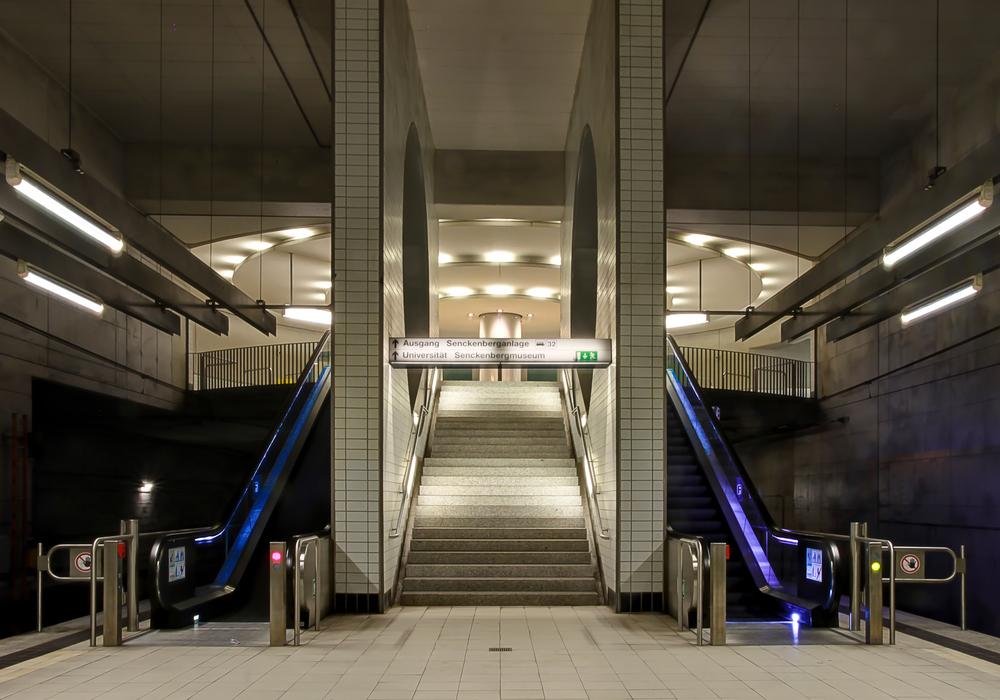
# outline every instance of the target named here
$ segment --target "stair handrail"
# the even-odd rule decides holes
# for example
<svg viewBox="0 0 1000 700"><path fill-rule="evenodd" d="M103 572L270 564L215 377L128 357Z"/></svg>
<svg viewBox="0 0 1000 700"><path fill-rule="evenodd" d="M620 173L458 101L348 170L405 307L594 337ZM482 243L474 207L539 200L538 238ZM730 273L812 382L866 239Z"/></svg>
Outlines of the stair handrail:
<svg viewBox="0 0 1000 700"><path fill-rule="evenodd" d="M408 438L403 478L400 483L399 492L402 496L396 523L388 536L395 539L403 534L403 523L412 499L412 488L416 472L418 447L421 442L426 446L426 439L430 429L431 421L439 396L441 368L422 371L418 394L422 394L420 405L414 412L414 423ZM430 372L431 386L427 387L428 372Z"/></svg>
<svg viewBox="0 0 1000 700"><path fill-rule="evenodd" d="M564 369L560 372L568 414L571 418L570 422L571 428L579 438L583 449L584 474L587 488L588 502L591 506L590 510L593 517L596 521L595 528L597 535L602 539L611 539L608 529L604 527L600 506L597 496L601 491L594 472L589 433L583 405L582 396L576 396L579 392L579 383L570 372L575 370Z"/></svg>
<svg viewBox="0 0 1000 700"><path fill-rule="evenodd" d="M743 464L724 438L724 432L714 412L709 410L704 412L703 420L707 420L712 431L719 437L719 445L738 477L742 481L744 497L748 498L760 517L762 526L772 539L785 544L791 544L790 540L810 539L820 540L830 562L830 589L824 608L830 608L839 605L839 578L836 574L837 547L833 540L842 537L778 527L774 522L765 504L761 501ZM693 395L705 406L701 388L679 346L670 334L665 334L665 340L690 384ZM780 590L780 586L770 584L772 589ZM668 380L667 387L672 387Z"/></svg>

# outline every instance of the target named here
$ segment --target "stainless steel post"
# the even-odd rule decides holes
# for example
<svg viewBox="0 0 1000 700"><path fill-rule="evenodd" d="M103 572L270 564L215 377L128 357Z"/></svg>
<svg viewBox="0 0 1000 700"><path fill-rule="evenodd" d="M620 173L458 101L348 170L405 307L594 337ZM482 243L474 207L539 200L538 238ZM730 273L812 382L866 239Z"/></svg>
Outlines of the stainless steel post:
<svg viewBox="0 0 1000 700"><path fill-rule="evenodd" d="M710 543L711 576L710 623L711 639L710 643L714 646L726 644L726 620L727 616L726 603L727 576L726 563L726 553L727 545L723 543Z"/></svg>
<svg viewBox="0 0 1000 700"><path fill-rule="evenodd" d="M287 573L286 550L287 546L285 542L271 542L269 547L270 583L269 626L270 632L270 646L284 646L286 642L286 627L287 605L286 578Z"/></svg>
<svg viewBox="0 0 1000 700"><path fill-rule="evenodd" d="M103 573L103 597L104 601L103 612L103 647L120 646L122 642L122 569L119 554L119 545L124 544L124 540L107 540L103 548L103 558L104 562Z"/></svg>
<svg viewBox="0 0 1000 700"><path fill-rule="evenodd" d="M883 544L870 542L865 545L867 555L866 598L865 616L866 620L865 633L865 640L868 645L883 645L883 575L882 568L884 564L882 553Z"/></svg>
<svg viewBox="0 0 1000 700"><path fill-rule="evenodd" d="M685 549L683 542L679 542L677 560L677 570L676 588L678 600L677 601L677 614L678 632L682 632L684 628L684 624L683 619L685 610L683 610L684 600L683 556Z"/></svg>
<svg viewBox="0 0 1000 700"><path fill-rule="evenodd" d="M966 568L965 547L963 544L960 548L961 570L961 628L964 632L967 628L966 607Z"/></svg>
<svg viewBox="0 0 1000 700"><path fill-rule="evenodd" d="M852 522L850 526L851 585L850 594L850 606L849 627L850 631L861 631L861 594L862 582L860 556L860 544L857 537L862 536L862 523Z"/></svg>
<svg viewBox="0 0 1000 700"><path fill-rule="evenodd" d="M127 557L125 562L126 570L126 587L127 630L131 632L139 631L138 618L138 542L139 528L137 519L121 520L121 534L127 536Z"/></svg>
<svg viewBox="0 0 1000 700"><path fill-rule="evenodd" d="M48 571L48 563L47 558L43 554L43 544L39 542L37 545L36 576L37 598L36 604L37 624L36 631L41 632L43 628L43 617L42 613L43 597L42 598L43 591L42 587L43 579L43 574ZM964 583L963 585L963 601L964 599ZM963 621L964 619L964 604L963 606Z"/></svg>

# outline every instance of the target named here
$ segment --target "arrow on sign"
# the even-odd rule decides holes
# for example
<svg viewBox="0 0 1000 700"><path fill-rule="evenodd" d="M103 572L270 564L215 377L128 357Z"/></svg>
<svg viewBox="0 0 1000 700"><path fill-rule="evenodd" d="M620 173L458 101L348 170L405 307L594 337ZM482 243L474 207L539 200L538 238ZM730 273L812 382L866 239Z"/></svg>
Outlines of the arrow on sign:
<svg viewBox="0 0 1000 700"><path fill-rule="evenodd" d="M392 355L392 359L395 360L397 359L398 352L393 352Z"/></svg>
<svg viewBox="0 0 1000 700"><path fill-rule="evenodd" d="M398 347L398 340L393 340L393 348Z"/></svg>

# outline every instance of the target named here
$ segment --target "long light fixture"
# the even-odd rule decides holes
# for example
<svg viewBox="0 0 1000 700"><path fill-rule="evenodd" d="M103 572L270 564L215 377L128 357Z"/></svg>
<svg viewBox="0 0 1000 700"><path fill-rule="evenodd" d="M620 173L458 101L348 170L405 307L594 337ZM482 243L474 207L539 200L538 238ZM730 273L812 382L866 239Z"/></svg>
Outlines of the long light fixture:
<svg viewBox="0 0 1000 700"><path fill-rule="evenodd" d="M107 229L98 225L85 216L76 211L42 186L28 179L22 174L20 164L9 155L6 160L6 182L31 202L75 229L104 246L116 254L121 253L124 248L124 242Z"/></svg>
<svg viewBox="0 0 1000 700"><path fill-rule="evenodd" d="M104 310L104 304L99 300L62 282L58 281L34 268L23 261L18 260L18 274L25 282L97 315L101 315Z"/></svg>
<svg viewBox="0 0 1000 700"><path fill-rule="evenodd" d="M666 316L665 326L668 330L704 324L709 322L708 314L702 313L674 312Z"/></svg>
<svg viewBox="0 0 1000 700"><path fill-rule="evenodd" d="M947 309L970 298L980 291L982 287L982 275L977 275L928 299L924 300L904 309L900 315L901 322L905 326L913 322Z"/></svg>
<svg viewBox="0 0 1000 700"><path fill-rule="evenodd" d="M329 309L311 308L285 308L283 316L290 319L318 325L328 326L332 326L332 313Z"/></svg>
<svg viewBox="0 0 1000 700"><path fill-rule="evenodd" d="M949 214L937 220L928 227L920 229L913 235L909 236L899 243L886 248L883 255L883 265L888 268L963 225L980 214L993 204L993 181L987 181L980 189L978 195L972 200L960 205Z"/></svg>

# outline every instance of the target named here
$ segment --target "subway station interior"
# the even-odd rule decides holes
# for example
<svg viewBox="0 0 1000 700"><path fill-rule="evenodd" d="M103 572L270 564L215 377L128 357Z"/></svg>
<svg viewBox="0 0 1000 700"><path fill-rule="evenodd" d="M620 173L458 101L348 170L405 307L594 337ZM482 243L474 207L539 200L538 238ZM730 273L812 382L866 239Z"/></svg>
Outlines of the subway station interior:
<svg viewBox="0 0 1000 700"><path fill-rule="evenodd" d="M532 698L1000 698L1000 441L990 427L1000 415L1000 214L1000 3L981 0L0 0L0 476L0 699L509 700Z"/></svg>

